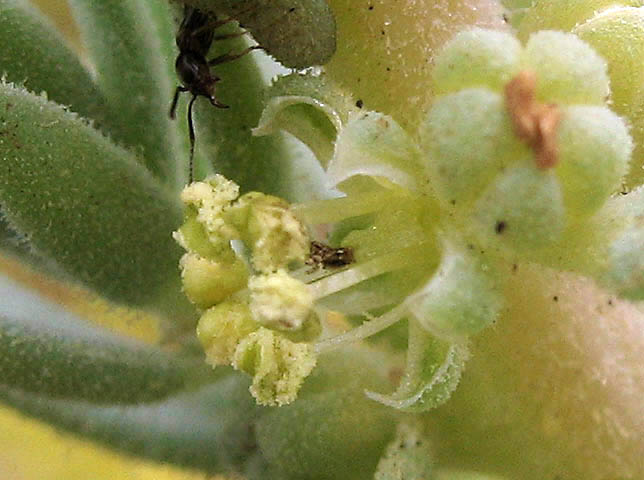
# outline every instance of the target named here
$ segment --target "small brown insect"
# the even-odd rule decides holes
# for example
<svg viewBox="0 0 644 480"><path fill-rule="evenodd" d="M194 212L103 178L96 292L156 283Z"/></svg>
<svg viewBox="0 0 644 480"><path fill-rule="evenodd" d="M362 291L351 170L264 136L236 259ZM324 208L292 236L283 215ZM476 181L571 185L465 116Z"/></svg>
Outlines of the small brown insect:
<svg viewBox="0 0 644 480"><path fill-rule="evenodd" d="M339 268L350 264L355 261L353 249L350 247L345 247L335 248L318 241L311 241L309 258L306 260L306 264L313 266L316 268Z"/></svg>

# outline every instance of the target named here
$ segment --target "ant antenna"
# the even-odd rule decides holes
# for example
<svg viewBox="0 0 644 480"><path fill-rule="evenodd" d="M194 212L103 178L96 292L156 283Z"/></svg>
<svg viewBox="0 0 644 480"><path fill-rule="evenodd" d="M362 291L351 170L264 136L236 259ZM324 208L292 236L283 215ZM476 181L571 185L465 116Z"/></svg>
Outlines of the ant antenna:
<svg viewBox="0 0 644 480"><path fill-rule="evenodd" d="M192 117L192 113L193 105L197 98L197 94L193 94L188 106L188 114L187 112L188 120L189 133L190 145L189 168L189 184L193 183L194 175L194 155L195 139L195 135Z"/></svg>

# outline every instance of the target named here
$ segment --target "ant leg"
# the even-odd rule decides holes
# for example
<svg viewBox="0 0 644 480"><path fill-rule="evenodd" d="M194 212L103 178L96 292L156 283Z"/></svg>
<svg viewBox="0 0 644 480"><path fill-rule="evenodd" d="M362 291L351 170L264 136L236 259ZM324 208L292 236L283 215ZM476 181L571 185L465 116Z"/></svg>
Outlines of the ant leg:
<svg viewBox="0 0 644 480"><path fill-rule="evenodd" d="M189 169L189 183L193 183L194 173L193 175L194 167L193 165L194 161L195 134L194 127L192 117L192 113L193 105L196 99L197 99L197 95L193 95L193 96L189 103L188 110L188 121L190 144Z"/></svg>
<svg viewBox="0 0 644 480"><path fill-rule="evenodd" d="M214 58L208 61L208 66L213 66L232 61L241 57L249 53L254 50L264 49L264 47L257 45L249 47L238 54L224 54Z"/></svg>
<svg viewBox="0 0 644 480"><path fill-rule="evenodd" d="M176 107L180 93L188 91L188 89L182 86L177 86L174 95L173 99L169 113L170 118L173 119L175 118Z"/></svg>

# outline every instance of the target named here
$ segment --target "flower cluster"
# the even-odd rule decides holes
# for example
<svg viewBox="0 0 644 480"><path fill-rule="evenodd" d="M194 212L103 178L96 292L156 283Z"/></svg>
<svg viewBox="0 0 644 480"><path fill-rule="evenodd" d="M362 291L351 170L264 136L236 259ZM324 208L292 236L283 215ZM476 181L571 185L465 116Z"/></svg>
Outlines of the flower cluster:
<svg viewBox="0 0 644 480"><path fill-rule="evenodd" d="M251 392L260 404L278 405L290 403L302 382L315 365L315 355L310 345L297 342L314 338L319 334L319 323L313 309L313 298L304 284L286 273L290 264L303 263L308 252L308 237L302 225L289 210L289 205L281 199L255 192L239 196L238 186L219 175L187 186L181 195L186 208L185 222L175 234L175 239L187 251L181 259L182 278L185 292L189 299L203 311L197 329L198 336L206 352L208 362L214 366L228 364L253 376Z"/></svg>
<svg viewBox="0 0 644 480"><path fill-rule="evenodd" d="M537 262L593 274L625 292L643 290L639 278L619 279L618 271L631 269L641 237L629 232L634 222L620 226L606 244L613 256L593 264L587 249L605 244L598 237L589 240L584 233L606 215L628 169L633 144L624 121L605 105L610 93L605 62L577 36L545 30L531 36L524 47L511 34L475 29L458 34L436 58L432 89L437 96L416 132L408 132L389 116L356 106L322 77L292 75L277 81L256 134L266 134L277 128L288 128L295 117L306 129L291 132L310 145L327 171L330 185L345 195L290 208L284 201L252 192L239 198L235 186L219 177L188 187L183 196L188 207L187 222L176 237L188 251L182 262L186 293L200 308L208 308L199 323L199 334L211 364L231 364L256 376L253 393L262 403L285 403L293 399L298 385L314 366L314 355L375 334L399 322L407 320L407 365L397 390L391 394L367 392L372 399L401 410L416 411L435 407L445 401L457 384L468 354L467 339L496 321L505 303L501 271L518 262ZM309 225L324 224L331 232L331 242L352 248L356 262L335 273L297 281L287 270L289 264L305 261L308 238L293 212ZM310 343L320 331L313 307L341 311L348 319L369 320L345 333ZM232 240L241 240L251 257L247 263L231 246Z"/></svg>

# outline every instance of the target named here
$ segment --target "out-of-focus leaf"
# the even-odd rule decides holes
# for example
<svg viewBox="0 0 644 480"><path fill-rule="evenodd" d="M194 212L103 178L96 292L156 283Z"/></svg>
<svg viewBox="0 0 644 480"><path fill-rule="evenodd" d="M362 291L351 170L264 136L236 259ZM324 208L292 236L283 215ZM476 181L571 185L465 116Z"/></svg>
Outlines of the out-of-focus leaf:
<svg viewBox="0 0 644 480"><path fill-rule="evenodd" d="M114 138L139 152L143 158L143 162L150 171L172 188L179 188L184 185L187 177L187 158L183 138L176 126L169 117L169 109L176 81L172 68L176 51L174 44L174 31L169 4L164 0L140 0L134 1L112 0L93 1L71 0L70 5L81 32L82 39L97 70L97 82L107 102L106 128Z"/></svg>
<svg viewBox="0 0 644 480"><path fill-rule="evenodd" d="M180 310L186 302L180 292L177 265L181 251L170 236L181 220L181 208L177 201L152 178L127 151L117 147L74 115L55 104L8 84L0 84L0 202L11 228L25 235L39 253L56 260L69 274L110 298L121 302L142 304L158 300L163 290L163 300L170 311Z"/></svg>
<svg viewBox="0 0 644 480"><path fill-rule="evenodd" d="M325 0L249 0L241 2L237 0L189 0L182 3L215 13L223 13L238 20L252 33L254 38L265 48L269 54L286 67L299 69L326 63L334 53L336 48L335 21L333 14Z"/></svg>
<svg viewBox="0 0 644 480"><path fill-rule="evenodd" d="M210 385L192 393L183 393L160 402L134 406L99 406L80 401L56 400L5 388L0 388L0 399L21 411L69 431L78 433L129 454L207 471L211 473L220 473L242 468L247 460L258 462L256 446L254 439L253 423L260 410L255 405L247 391L248 383L244 376L229 375Z"/></svg>
<svg viewBox="0 0 644 480"><path fill-rule="evenodd" d="M88 325L57 306L0 277L0 297L4 299L0 307L0 385L46 395L102 403L136 403L157 400L173 393L208 381L210 370L199 359L189 360L166 353L157 348L115 335Z"/></svg>
<svg viewBox="0 0 644 480"><path fill-rule="evenodd" d="M24 0L0 0L0 72L7 81L23 84L25 88L37 94L46 91L49 99L66 106L83 116L95 120L100 127L104 105L103 97L87 70L83 67L75 54L67 47L63 38L30 3Z"/></svg>

